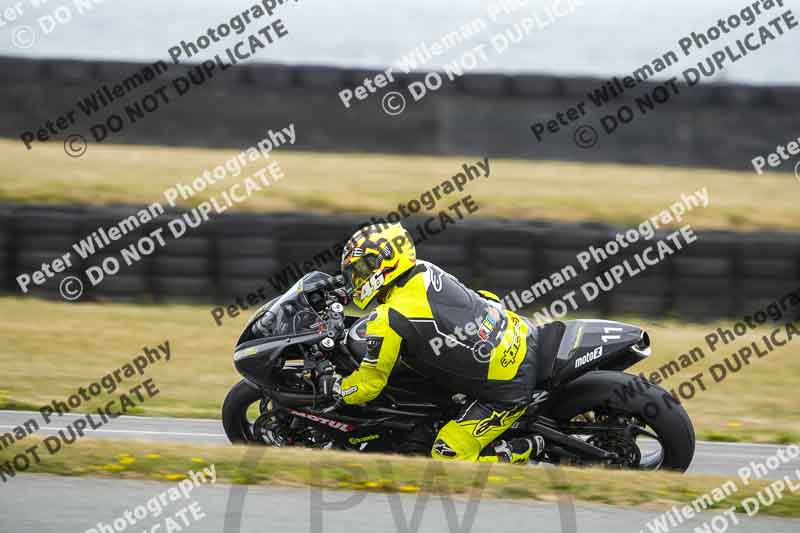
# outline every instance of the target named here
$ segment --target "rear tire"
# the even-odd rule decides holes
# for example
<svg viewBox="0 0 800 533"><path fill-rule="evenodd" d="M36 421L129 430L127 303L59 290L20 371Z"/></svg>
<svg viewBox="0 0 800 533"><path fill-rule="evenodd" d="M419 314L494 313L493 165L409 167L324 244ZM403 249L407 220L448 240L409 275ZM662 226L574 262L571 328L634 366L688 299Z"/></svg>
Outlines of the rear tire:
<svg viewBox="0 0 800 533"><path fill-rule="evenodd" d="M222 408L222 421L224 430L229 440L233 443L251 443L255 441L252 430L252 426L247 417L248 408L254 403L260 401L263 397L262 392L245 380L242 380L231 388L225 398Z"/></svg>
<svg viewBox="0 0 800 533"><path fill-rule="evenodd" d="M581 414L597 408L604 408L622 411L641 418L659 437L664 452L664 456L659 468L685 472L690 466L694 456L696 440L693 425L685 409L673 399L667 391L660 387L645 381L641 377L621 372L607 371L594 371L584 375L569 384L554 401L554 409L548 414L560 422L566 423Z"/></svg>

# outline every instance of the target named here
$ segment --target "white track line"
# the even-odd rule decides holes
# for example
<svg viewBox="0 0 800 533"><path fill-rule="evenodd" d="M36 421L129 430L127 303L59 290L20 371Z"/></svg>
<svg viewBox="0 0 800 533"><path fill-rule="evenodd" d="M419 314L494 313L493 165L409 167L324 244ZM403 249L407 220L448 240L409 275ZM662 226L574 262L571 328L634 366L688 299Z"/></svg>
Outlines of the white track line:
<svg viewBox="0 0 800 533"><path fill-rule="evenodd" d="M206 423L213 422L221 422L220 419L199 418L169 417L154 417L134 415L122 415L117 419L134 419L150 421L156 420L165 421L172 421L176 420ZM26 417L30 417L30 415L40 415L39 411L27 411L5 410L0 410L0 416L7 413L12 414L22 415ZM60 415L53 413L54 416L75 417L82 417L86 414L97 414L95 413L64 413Z"/></svg>
<svg viewBox="0 0 800 533"><path fill-rule="evenodd" d="M133 434L163 435L180 436L192 436L211 437L226 438L225 434L207 433L195 433L179 432L157 431L135 430L123 430L101 429L96 429L86 428L86 433L110 433ZM66 427L42 427L39 431L52 432L56 432L67 429ZM12 429L18 426L0 425L0 428L5 428Z"/></svg>

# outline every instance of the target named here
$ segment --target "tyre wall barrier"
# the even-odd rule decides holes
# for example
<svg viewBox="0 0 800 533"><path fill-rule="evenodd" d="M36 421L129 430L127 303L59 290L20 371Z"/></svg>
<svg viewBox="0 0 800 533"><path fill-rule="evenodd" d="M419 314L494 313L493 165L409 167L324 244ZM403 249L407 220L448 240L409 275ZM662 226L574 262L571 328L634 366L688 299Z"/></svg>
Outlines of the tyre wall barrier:
<svg viewBox="0 0 800 533"><path fill-rule="evenodd" d="M51 140L62 140L69 134L80 133L93 143L90 131L95 124L103 124L113 113L125 117L125 105L136 105L165 85L171 101L102 141L108 143L242 148L264 137L267 130L296 124L297 143L287 149L454 155L472 154L540 160L639 163L752 170L750 159L773 152L775 146L799 137L795 118L800 107L800 88L735 85L677 85L681 92L650 109L636 99L654 99L656 89L663 95L664 83L645 82L599 108L586 96L609 80L535 75L466 74L414 103L407 86L425 78L421 73L396 74L396 83L345 109L338 95L342 89L353 89L378 71L317 66L294 66L278 64L246 64L228 68L177 98L170 82L192 70L193 65L168 65L167 71L130 91L105 108L86 116L75 104L106 86L113 88L148 65L133 63L52 59L29 59L0 56L0 136L17 140L24 155L21 133L34 132L72 110L76 115L76 124ZM530 128L535 123L545 124L583 100L588 114L555 133L546 133L539 143ZM388 116L381 107L382 96L391 90L400 90L408 103L401 116ZM603 116L617 116L623 104L635 110L635 119L606 135L601 127ZM590 150L575 146L576 129L584 124L593 125L600 138Z"/></svg>
<svg viewBox="0 0 800 533"><path fill-rule="evenodd" d="M223 214L188 232L180 239L166 238L164 246L156 246L153 252L128 266L122 260L119 272L93 287L84 273L89 266L100 265L105 257L121 257L121 251L159 227L165 228L169 220L180 216L181 211L170 211L81 261L72 245L100 227L108 228L140 208L136 206L35 206L0 203L0 289L7 294L21 295L15 276L30 272L70 251L74 266L38 288L34 286L29 294L49 298L59 298L59 278L70 274L83 278L85 290L82 300L123 301L188 301L230 304L260 290L268 297L283 292L306 271L319 270L331 273L338 271L341 245L368 216L320 216L300 214ZM796 233L764 232L741 234L731 231L697 231L698 241L633 277L625 276L621 282L589 303L579 296L580 311L600 316L640 315L656 317L672 316L696 320L709 320L727 316L738 317L755 312L776 299L800 288L800 240ZM581 291L581 286L627 258L633 266L632 256L654 242L642 241L583 271L576 256L590 246L601 247L624 228L593 223L574 224L483 219L461 221L417 244L418 256L441 266L471 287L490 290L502 297L513 290L519 293L571 264L578 275L541 295L526 310L537 311L570 291ZM409 230L422 220L407 219L404 223ZM658 231L656 240L667 234Z"/></svg>

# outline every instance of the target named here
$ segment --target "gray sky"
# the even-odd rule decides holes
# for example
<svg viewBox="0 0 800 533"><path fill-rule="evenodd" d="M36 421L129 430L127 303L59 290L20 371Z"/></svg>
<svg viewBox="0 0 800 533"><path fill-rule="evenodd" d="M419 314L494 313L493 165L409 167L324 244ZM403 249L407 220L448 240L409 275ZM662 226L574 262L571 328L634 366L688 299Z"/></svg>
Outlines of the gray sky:
<svg viewBox="0 0 800 533"><path fill-rule="evenodd" d="M531 0L511 14L497 13L521 0L405 0L401 2L350 0L331 2L301 0L279 7L272 18L282 18L290 36L256 53L254 61L372 67L387 67L423 43L433 43L471 20L482 19L487 26L478 36L425 64L424 70L436 70L479 43L490 45L492 37L529 15L547 19L545 5L564 10L574 3L574 12L556 19L549 27L533 32L501 53L494 53L477 71L515 71L604 76L628 73L670 50L678 50L677 41L693 31L704 32L720 18L738 12L746 3L727 0L674 0L667 2L620 0ZM90 11L79 14L74 0L45 0L45 6L33 7L34 0L20 0L22 15L0 27L3 54L42 57L67 57L150 61L167 58L167 49L182 40L194 40L208 28L229 20L234 14L255 4L257 0L243 1L194 0L190 1L140 0L136 2L105 0ZM800 45L799 27L722 71L722 80L765 84L800 84L800 69L796 68L796 55ZM751 29L742 27L709 46L707 50L682 58L673 75L779 15L798 4L798 0L784 0L785 7L765 13ZM266 24L265 16L240 36L232 36L205 51L210 58ZM8 45L21 25L23 37L35 31L35 41L28 49ZM57 8L71 11L68 22L52 25Z"/></svg>

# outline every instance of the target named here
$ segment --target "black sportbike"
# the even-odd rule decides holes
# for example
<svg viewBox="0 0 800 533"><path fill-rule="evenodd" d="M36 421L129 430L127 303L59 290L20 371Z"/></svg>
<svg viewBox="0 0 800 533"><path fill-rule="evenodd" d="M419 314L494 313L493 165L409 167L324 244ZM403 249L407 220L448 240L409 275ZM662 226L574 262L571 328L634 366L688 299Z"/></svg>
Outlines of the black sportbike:
<svg viewBox="0 0 800 533"><path fill-rule="evenodd" d="M366 351L366 318L346 317L341 300L341 278L312 271L281 295L261 307L249 320L237 344L234 356L235 367L244 378L229 391L222 409L223 428L231 442L428 455L439 428L473 400L459 391L448 391L399 361L379 398L361 407L334 402L320 390L320 377L335 370L343 376L355 370ZM685 471L692 461L696 442L693 426L684 408L663 389L623 370L650 356L650 336L637 326L602 320L573 320L547 324L539 330L536 391L525 414L503 435L503 439L537 434L544 437L548 447L538 461L575 465L604 465L617 468ZM429 350L428 343L412 337L404 339L405 350Z"/></svg>

